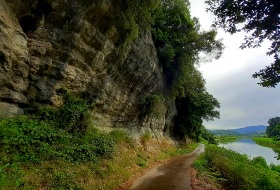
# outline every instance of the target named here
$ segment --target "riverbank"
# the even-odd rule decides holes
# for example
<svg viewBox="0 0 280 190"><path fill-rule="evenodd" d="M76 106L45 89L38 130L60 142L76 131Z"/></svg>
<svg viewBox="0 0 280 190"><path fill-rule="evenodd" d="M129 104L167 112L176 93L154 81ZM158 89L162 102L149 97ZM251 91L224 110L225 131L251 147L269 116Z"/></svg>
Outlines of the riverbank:
<svg viewBox="0 0 280 190"><path fill-rule="evenodd" d="M271 138L260 137L256 138L258 137L254 138L253 137L253 141L254 141L258 144L262 146L269 147L277 150L280 151L280 141L276 141Z"/></svg>
<svg viewBox="0 0 280 190"><path fill-rule="evenodd" d="M220 137L216 137L216 141L219 143L223 143L234 142L239 139L243 137L239 136L218 136Z"/></svg>
<svg viewBox="0 0 280 190"><path fill-rule="evenodd" d="M247 156L239 154L233 151L222 148L215 145L207 145L204 154L197 159L194 163L194 167L198 172L197 176L208 176L208 180L212 181L217 184L220 188L226 187L226 189L244 189L248 190L253 189L279 189L280 185L280 166L274 166L276 165L268 166L265 160L261 157L257 157L251 160Z"/></svg>

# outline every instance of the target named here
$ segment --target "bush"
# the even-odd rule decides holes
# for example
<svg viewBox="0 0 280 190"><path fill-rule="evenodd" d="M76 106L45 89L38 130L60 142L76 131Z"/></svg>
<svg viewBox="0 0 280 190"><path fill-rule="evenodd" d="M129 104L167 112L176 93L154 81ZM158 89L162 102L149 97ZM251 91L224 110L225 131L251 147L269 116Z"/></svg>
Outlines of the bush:
<svg viewBox="0 0 280 190"><path fill-rule="evenodd" d="M85 118L86 113L89 109L90 107L87 102L86 100L81 99L70 93L65 89L61 88L63 89L56 90L58 94L62 95L64 101L62 105L58 108L54 108L49 106L44 106L37 108L37 110L35 114L39 120L42 120L52 124L53 125L57 127L65 130L71 133L75 134L84 133L86 129Z"/></svg>
<svg viewBox="0 0 280 190"><path fill-rule="evenodd" d="M280 173L280 165L276 165L272 164L270 166L271 170L276 172Z"/></svg>
<svg viewBox="0 0 280 190"><path fill-rule="evenodd" d="M200 155L194 162L193 165L198 171L202 171L206 169L204 168L208 168L207 162L204 157L205 157L205 154Z"/></svg>
<svg viewBox="0 0 280 190"><path fill-rule="evenodd" d="M29 109L34 115L30 117L25 116L0 120L0 153L3 158L1 162L6 163L17 161L22 162L26 161L39 162L43 160L57 159L61 158L68 161L82 162L85 161L92 161L96 162L99 157L109 157L112 155L114 148L114 142L110 135L102 134L96 130L86 133L85 113L89 110L89 106L86 101L78 98L64 89L60 89L56 92L64 97L64 103L58 108L54 108L49 106L45 106L33 109Z"/></svg>
<svg viewBox="0 0 280 190"><path fill-rule="evenodd" d="M258 157L254 157L251 161L252 164L259 167L269 168L267 164L265 159L263 157L259 156Z"/></svg>
<svg viewBox="0 0 280 190"><path fill-rule="evenodd" d="M244 155L239 154L233 151L218 147L214 145L208 145L206 148L205 159L209 167L213 170L218 172L222 174L222 176L228 180L227 186L233 189L251 190L252 189L279 189L280 183L280 178L279 173L270 170L264 162L263 158L258 157L251 161Z"/></svg>
<svg viewBox="0 0 280 190"><path fill-rule="evenodd" d="M58 130L51 126L33 119L31 119L25 116L21 116L23 117L4 119L0 120L0 141L2 157L6 162L17 161L25 161L29 160L36 161L40 160L40 157L46 157L51 145L58 143L63 139L67 137L67 133L61 130Z"/></svg>
<svg viewBox="0 0 280 190"><path fill-rule="evenodd" d="M117 30L117 36L113 38L116 46L120 46L122 50L127 50L133 41L136 40L141 32L145 32L149 30L153 22L153 16L152 12L159 4L160 0L152 0L154 1L146 0L111 0L109 1L105 0L96 1L97 6L93 11L93 23L97 24L102 33L106 33L110 28L110 26L114 26Z"/></svg>

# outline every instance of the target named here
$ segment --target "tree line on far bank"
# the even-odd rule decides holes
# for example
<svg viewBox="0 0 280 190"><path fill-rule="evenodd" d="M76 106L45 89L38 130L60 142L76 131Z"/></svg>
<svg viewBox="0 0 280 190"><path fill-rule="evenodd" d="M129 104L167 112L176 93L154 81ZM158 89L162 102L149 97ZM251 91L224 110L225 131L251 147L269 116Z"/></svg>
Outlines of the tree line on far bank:
<svg viewBox="0 0 280 190"><path fill-rule="evenodd" d="M276 140L280 140L280 117L275 117L270 119L269 118L268 123L269 125L266 130L266 133L268 137L273 138Z"/></svg>

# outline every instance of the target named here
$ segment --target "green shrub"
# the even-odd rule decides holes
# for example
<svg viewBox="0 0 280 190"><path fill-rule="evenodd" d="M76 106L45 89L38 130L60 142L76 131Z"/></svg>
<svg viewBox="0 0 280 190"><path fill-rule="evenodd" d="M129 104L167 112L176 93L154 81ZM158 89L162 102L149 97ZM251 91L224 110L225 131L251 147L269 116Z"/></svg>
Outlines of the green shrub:
<svg viewBox="0 0 280 190"><path fill-rule="evenodd" d="M204 153L198 157L194 162L193 165L198 171L202 171L206 169L207 168L208 168L207 162L205 158L204 159L205 155Z"/></svg>
<svg viewBox="0 0 280 190"><path fill-rule="evenodd" d="M271 138L267 138L261 137L263 138L253 138L253 139L256 143L261 145L264 146L273 148L278 149L280 149L280 141L277 141Z"/></svg>
<svg viewBox="0 0 280 190"><path fill-rule="evenodd" d="M59 108L55 108L48 106L44 106L37 108L37 110L35 114L36 115L38 119L45 121L61 129L63 129L73 134L84 133L86 130L85 116L90 107L87 102L86 100L81 99L69 92L65 89L62 88L57 90L57 93L63 97L63 106L62 104Z"/></svg>
<svg viewBox="0 0 280 190"><path fill-rule="evenodd" d="M1 163L0 170L0 189L13 189L9 187L16 187L16 189L20 189L20 187L23 183L22 176L23 175L22 171L19 167L19 164L15 163L11 164L7 164L3 165Z"/></svg>
<svg viewBox="0 0 280 190"><path fill-rule="evenodd" d="M146 0L111 0L109 1L105 0L96 1L96 8L93 10L92 15L93 23L97 24L99 29L101 29L102 33L106 33L110 30L110 26L114 26L117 30L117 34L112 40L116 42L115 45L120 46L122 51L127 50L130 45L133 41L137 39L140 33L145 32L149 30L153 22L153 16L152 12L159 4L160 0L152 0L154 1Z"/></svg>
<svg viewBox="0 0 280 190"><path fill-rule="evenodd" d="M113 154L114 148L114 142L110 136L96 131L95 133L79 136L67 132L66 130L58 129L45 123L23 116L23 117L4 119L0 120L0 145L1 165L13 162L27 162L25 161L38 162L45 160L57 159L61 158L68 161L73 161L77 162L90 161L96 162L100 157L109 157Z"/></svg>
<svg viewBox="0 0 280 190"><path fill-rule="evenodd" d="M276 172L280 173L280 165L271 164L270 166L271 170Z"/></svg>
<svg viewBox="0 0 280 190"><path fill-rule="evenodd" d="M264 162L263 158L258 157L251 161L244 155L239 154L233 151L218 147L214 145L208 145L206 148L205 157L204 157L207 162L208 166L213 170L221 173L223 177L227 179L227 186L233 189L251 190L252 189L279 189L280 183L280 178L279 173L270 170Z"/></svg>
<svg viewBox="0 0 280 190"><path fill-rule="evenodd" d="M263 157L259 156L258 157L254 157L251 161L252 164L259 167L269 168L267 164L265 159Z"/></svg>
<svg viewBox="0 0 280 190"><path fill-rule="evenodd" d="M46 157L50 148L50 146L56 143L60 143L63 138L67 137L67 134L61 130L58 130L51 126L41 122L29 118L25 116L16 118L2 119L0 121L0 141L2 157L5 162L18 161L25 161L29 160L36 161L40 160L40 157Z"/></svg>

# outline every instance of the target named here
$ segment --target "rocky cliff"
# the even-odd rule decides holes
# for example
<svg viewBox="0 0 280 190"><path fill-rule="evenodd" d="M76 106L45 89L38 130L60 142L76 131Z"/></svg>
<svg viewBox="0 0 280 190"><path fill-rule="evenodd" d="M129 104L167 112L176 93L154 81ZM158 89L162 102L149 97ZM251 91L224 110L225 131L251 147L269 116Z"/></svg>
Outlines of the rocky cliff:
<svg viewBox="0 0 280 190"><path fill-rule="evenodd" d="M158 61L155 47L149 32L144 32L125 50L117 44L118 34L114 26L108 25L105 18L96 19L97 15L96 11L98 4L93 2L86 2L79 0L18 0L12 1L0 0L0 118L24 113L23 108L33 104L51 104L55 106L61 104L61 97L56 94L56 89L64 87L74 92L85 95L95 106L92 115L97 125L113 127L123 127L140 131L151 130L161 135L165 132L169 133L169 127L176 110L172 104L164 102L158 105L160 114L147 114L142 117L138 106L141 100L157 92L164 93L164 82L161 69Z"/></svg>

